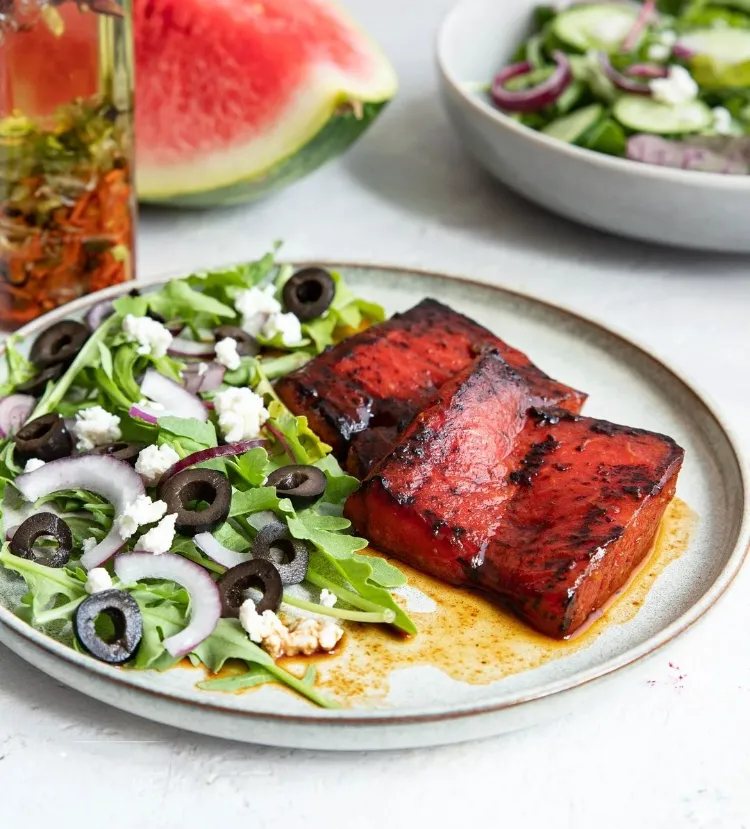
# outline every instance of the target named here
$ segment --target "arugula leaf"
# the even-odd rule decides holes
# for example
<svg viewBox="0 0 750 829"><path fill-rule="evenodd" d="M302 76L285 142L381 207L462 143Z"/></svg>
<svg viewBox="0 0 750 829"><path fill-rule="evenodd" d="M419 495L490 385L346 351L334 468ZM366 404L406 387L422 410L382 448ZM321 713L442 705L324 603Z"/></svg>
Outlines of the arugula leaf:
<svg viewBox="0 0 750 829"><path fill-rule="evenodd" d="M145 316L148 310L149 302L147 297L126 295L118 298L114 300L113 306L117 315L123 318L129 314L136 317Z"/></svg>
<svg viewBox="0 0 750 829"><path fill-rule="evenodd" d="M179 445L190 453L207 448L217 447L217 439L215 427L210 421L201 422L193 418L182 418L171 416L158 417L159 437L159 445L165 442L173 443L172 438L179 438Z"/></svg>
<svg viewBox="0 0 750 829"><path fill-rule="evenodd" d="M271 682L277 681L262 666L254 665L246 672L239 675L207 680L197 683L197 687L204 690L231 692L235 692ZM314 665L309 665L301 681L302 683L311 687L314 685L317 675L317 671Z"/></svg>
<svg viewBox="0 0 750 829"><path fill-rule="evenodd" d="M85 584L62 568L51 568L13 555L6 544L0 548L0 564L21 576L29 589L29 593L21 602L31 608L32 618L36 621L53 605L58 596L62 596L70 602L81 600L86 597Z"/></svg>
<svg viewBox="0 0 750 829"><path fill-rule="evenodd" d="M113 362L111 353L108 347L102 342L97 343L99 352L101 367L109 380L113 380Z"/></svg>
<svg viewBox="0 0 750 829"><path fill-rule="evenodd" d="M160 291L149 296L149 306L156 312L167 319L182 318L189 319L198 314L205 314L213 317L228 318L233 318L237 315L235 309L204 292L196 290L183 280L172 280Z"/></svg>
<svg viewBox="0 0 750 829"><path fill-rule="evenodd" d="M119 319L116 315L103 322L84 344L73 361L63 375L56 383L48 385L47 389L30 416L31 420L55 410L61 402L81 371L88 366L99 362L98 343L104 341L115 324L119 324ZM106 373L102 372L102 376L106 377Z"/></svg>
<svg viewBox="0 0 750 829"><path fill-rule="evenodd" d="M0 393L4 396L10 394L19 385L28 380L36 374L37 370L33 364L23 356L16 347L16 343L21 339L15 334L9 337L6 342L6 350L5 354L8 377L5 383L0 388Z"/></svg>
<svg viewBox="0 0 750 829"><path fill-rule="evenodd" d="M115 380L117 386L132 403L138 403L143 397L139 385L135 379L135 366L140 356L135 345L130 343L118 346L115 350L112 370L115 375L114 379L110 374L110 379Z"/></svg>
<svg viewBox="0 0 750 829"><path fill-rule="evenodd" d="M242 492L234 491L230 508L229 517L243 516L263 510L269 510L280 511L281 501L278 497L274 487L259 487Z"/></svg>
<svg viewBox="0 0 750 829"><path fill-rule="evenodd" d="M280 432L293 456L290 461L297 464L311 464L323 458L331 451L331 447L321 441L315 433L309 428L307 418L303 416L295 417L281 402L274 400L268 405L269 417L269 423Z"/></svg>
<svg viewBox="0 0 750 829"><path fill-rule="evenodd" d="M260 665L279 682L287 685L323 708L337 708L339 704L315 690L310 684L299 679L276 664L266 652L252 642L242 628L237 620L222 618L213 633L196 648L194 653L211 672L218 673L229 659L239 659L250 664Z"/></svg>
<svg viewBox="0 0 750 829"><path fill-rule="evenodd" d="M348 496L359 488L359 480L344 473L335 457L331 454L313 464L322 470L326 476L327 482L326 490L321 501L342 506Z"/></svg>
<svg viewBox="0 0 750 829"><path fill-rule="evenodd" d="M328 516L317 515L313 510L307 509L294 516L286 517L290 531L295 538L312 542L316 549L311 555L310 566L313 570L325 570L325 562L331 565L364 598L377 604L381 607L393 610L396 614L395 625L408 633L417 633L416 628L413 623L387 590L376 583L374 559L364 555L357 556L353 554L368 546L366 540L338 533L330 529L334 525L338 529L344 529L340 522L333 525L333 521L351 523L343 519L334 519ZM393 575L391 571L385 574L386 580L392 581ZM384 574L381 566L379 573Z"/></svg>
<svg viewBox="0 0 750 829"><path fill-rule="evenodd" d="M268 462L268 455L263 447L255 447L229 463L231 469L235 470L243 480L243 481L252 486L262 486L266 479L266 469Z"/></svg>

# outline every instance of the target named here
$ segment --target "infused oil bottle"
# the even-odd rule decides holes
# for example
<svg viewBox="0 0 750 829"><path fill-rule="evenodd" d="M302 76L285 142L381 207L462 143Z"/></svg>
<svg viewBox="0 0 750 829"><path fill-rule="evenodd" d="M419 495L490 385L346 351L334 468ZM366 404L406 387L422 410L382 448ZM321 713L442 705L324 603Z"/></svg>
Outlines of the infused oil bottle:
<svg viewBox="0 0 750 829"><path fill-rule="evenodd" d="M133 62L129 0L0 0L0 329L12 330L50 309L88 293L133 278L135 205L133 158Z"/></svg>

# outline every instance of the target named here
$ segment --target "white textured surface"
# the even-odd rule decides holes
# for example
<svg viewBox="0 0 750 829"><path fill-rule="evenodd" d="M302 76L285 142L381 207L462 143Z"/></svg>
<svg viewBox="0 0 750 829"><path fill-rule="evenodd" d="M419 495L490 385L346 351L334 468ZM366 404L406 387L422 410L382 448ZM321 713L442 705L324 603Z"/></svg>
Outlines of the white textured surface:
<svg viewBox="0 0 750 829"><path fill-rule="evenodd" d="M211 740L154 725L107 708L53 682L4 649L0 649L0 800L3 825L138 826L188 827L239 821L256 829L273 826L339 827L480 825L681 829L750 826L750 646L750 576L746 570L726 599L691 635L677 643L647 668L647 682L636 672L608 690L593 709L533 730L480 743L426 751L348 756L262 749ZM747 259L681 253L620 241L574 227L525 204L488 180L460 151L447 127L436 98L431 51L432 35L450 0L415 0L407 6L394 0L352 0L353 7L393 56L402 79L402 95L362 144L344 159L280 196L255 207L206 214L144 213L139 255L142 276L256 255L274 238L285 237L288 257L379 260L447 270L525 290L607 320L650 346L706 388L739 429L746 424L750 399L749 358L750 268Z"/></svg>

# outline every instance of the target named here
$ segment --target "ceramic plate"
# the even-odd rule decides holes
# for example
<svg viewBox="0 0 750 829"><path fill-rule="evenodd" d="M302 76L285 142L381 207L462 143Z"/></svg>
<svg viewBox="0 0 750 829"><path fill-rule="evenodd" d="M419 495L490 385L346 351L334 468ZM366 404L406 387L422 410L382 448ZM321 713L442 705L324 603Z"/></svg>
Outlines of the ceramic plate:
<svg viewBox="0 0 750 829"><path fill-rule="evenodd" d="M615 604L613 618L575 646L556 652L556 658L535 659L532 645L521 655L498 640L494 668L508 663L508 675L493 682L488 674L466 672L471 682L459 681L433 664L400 665L369 695L365 689L349 707L335 711L321 710L272 685L235 695L197 690L194 684L202 678L197 669L177 668L162 674L122 670L99 663L59 644L23 623L10 612L21 591L16 580L0 572L0 640L42 671L92 697L147 718L202 733L269 745L351 750L411 747L460 741L509 731L564 713L625 668L633 667L688 628L713 606L732 581L743 561L750 534L743 466L731 436L709 403L673 371L642 349L600 325L543 302L504 290L437 275L386 268L341 266L346 279L359 294L384 304L389 312L404 310L429 295L476 319L528 354L548 373L590 393L585 413L670 434L686 449L686 461L679 479L678 496L697 516L683 554L661 569L651 588L636 601L627 595L621 602L633 607L624 616ZM130 290L131 284L74 303L26 327L22 333L32 335L60 318L80 316L95 300ZM447 645L454 668L468 655L463 622L456 625ZM430 630L435 614L414 614L417 625Z"/></svg>

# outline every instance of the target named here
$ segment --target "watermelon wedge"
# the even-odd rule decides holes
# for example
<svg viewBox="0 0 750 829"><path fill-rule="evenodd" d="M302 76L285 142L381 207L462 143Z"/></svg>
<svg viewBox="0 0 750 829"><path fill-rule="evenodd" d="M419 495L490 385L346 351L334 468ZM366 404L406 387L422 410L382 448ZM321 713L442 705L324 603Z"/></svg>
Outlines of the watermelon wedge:
<svg viewBox="0 0 750 829"><path fill-rule="evenodd" d="M396 91L397 81L393 68L378 48L338 4L329 0L134 0L136 87L137 185L142 201L199 207L236 203L256 199L303 176L348 148L365 130Z"/></svg>

